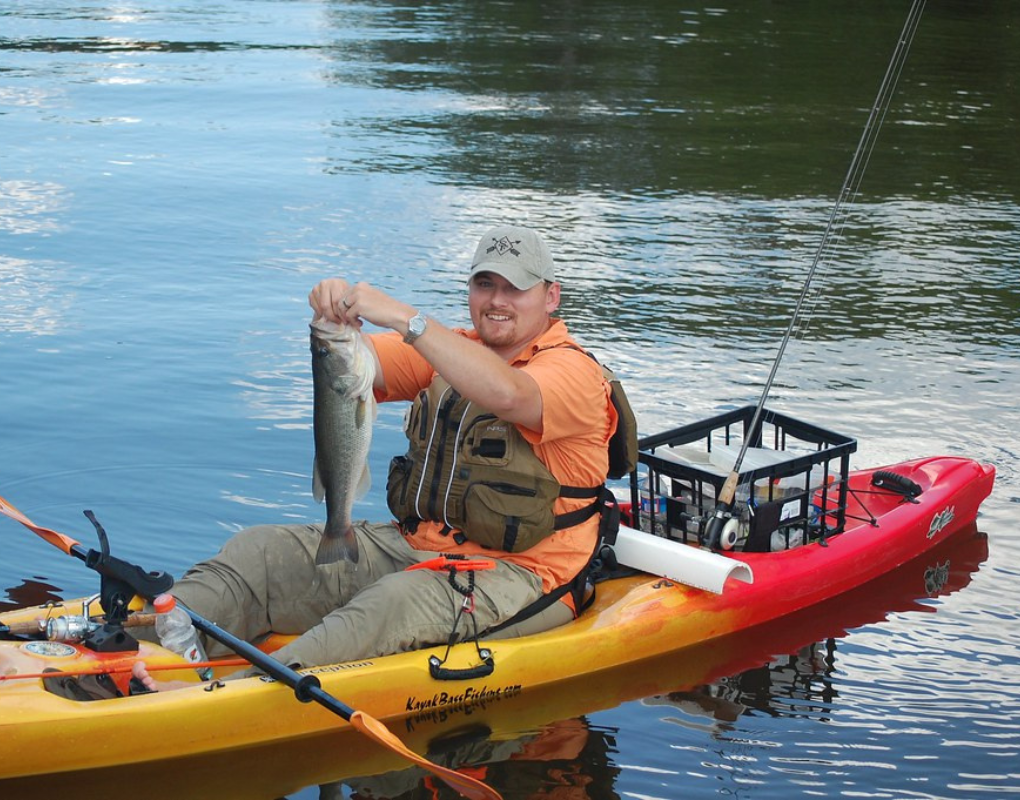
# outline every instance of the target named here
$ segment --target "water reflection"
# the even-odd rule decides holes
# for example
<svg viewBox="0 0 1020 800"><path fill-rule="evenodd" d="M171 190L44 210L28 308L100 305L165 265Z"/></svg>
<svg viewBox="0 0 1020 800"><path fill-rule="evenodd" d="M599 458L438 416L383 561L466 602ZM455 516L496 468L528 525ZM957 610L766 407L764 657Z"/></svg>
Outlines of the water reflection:
<svg viewBox="0 0 1020 800"><path fill-rule="evenodd" d="M403 95L403 101L337 120L339 129L363 145L359 159L332 162L333 170L399 170L417 167L459 183L537 189L740 194L764 192L787 197L836 194L833 176L842 176L902 21L900 7L770 7L766 16L757 7L697 5L680 10L670 3L522 3L509 15L505 6L459 2L394 8L386 4L331 3L326 14L332 33L328 79L339 86L356 86ZM986 37L968 41L953 34L958 26L991 26L1005 39L1011 8L940 2L930 13L915 51L902 91L909 101L896 109L867 191L882 194L886 176L927 187L927 195L945 197L966 181L962 159L936 160L926 147L928 129L952 119L957 131L983 125L984 111L1001 99L1000 84L1011 73L1008 60L985 60ZM983 67L967 74L966 89L948 96L935 91L923 67L941 63L948 48L961 62L977 60ZM1015 146L997 156L1015 163ZM394 160L394 150L415 158ZM798 42L792 58L789 37ZM820 34L840 30L840 37Z"/></svg>
<svg viewBox="0 0 1020 800"><path fill-rule="evenodd" d="M0 283L3 287L3 296L0 302L0 331L38 336L52 336L62 329L61 314L68 309L74 300L73 292L62 291L61 281L67 270L65 265L35 260L0 256Z"/></svg>
<svg viewBox="0 0 1020 800"><path fill-rule="evenodd" d="M0 598L0 611L6 611L31 606L40 606L52 602L58 602L64 599L61 588L43 580L33 579L26 579L19 585L6 588L5 598Z"/></svg>

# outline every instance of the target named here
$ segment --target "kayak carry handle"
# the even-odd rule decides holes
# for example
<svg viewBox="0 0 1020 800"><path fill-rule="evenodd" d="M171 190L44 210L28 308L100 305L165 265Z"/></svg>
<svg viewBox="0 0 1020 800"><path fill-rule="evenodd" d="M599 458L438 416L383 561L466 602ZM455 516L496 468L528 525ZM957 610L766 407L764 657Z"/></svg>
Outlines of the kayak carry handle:
<svg viewBox="0 0 1020 800"><path fill-rule="evenodd" d="M908 501L917 504L916 498L924 492L921 486L907 477L889 470L879 470L873 473L871 481L873 486L891 491L901 495Z"/></svg>
<svg viewBox="0 0 1020 800"><path fill-rule="evenodd" d="M485 657L481 663L473 667L459 669L443 667L443 661L434 655L429 658L429 668L430 676L436 680L466 680L482 678L491 675L494 670L494 661L488 650L483 650Z"/></svg>

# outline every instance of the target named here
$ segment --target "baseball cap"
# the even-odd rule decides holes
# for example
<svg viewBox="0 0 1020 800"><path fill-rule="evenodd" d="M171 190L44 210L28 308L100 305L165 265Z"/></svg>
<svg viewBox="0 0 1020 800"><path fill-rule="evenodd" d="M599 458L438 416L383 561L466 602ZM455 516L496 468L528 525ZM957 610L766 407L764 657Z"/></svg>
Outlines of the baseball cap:
<svg viewBox="0 0 1020 800"><path fill-rule="evenodd" d="M532 229L516 226L497 226L483 235L475 252L469 277L482 272L491 272L503 277L519 289L526 290L543 281L556 281L555 270L551 254L543 239Z"/></svg>

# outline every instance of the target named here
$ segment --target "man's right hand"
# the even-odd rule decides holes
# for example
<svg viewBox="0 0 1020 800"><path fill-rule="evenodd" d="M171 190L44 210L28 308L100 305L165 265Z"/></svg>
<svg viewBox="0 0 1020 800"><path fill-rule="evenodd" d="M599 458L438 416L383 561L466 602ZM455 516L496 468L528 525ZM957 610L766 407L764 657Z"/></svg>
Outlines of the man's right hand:
<svg viewBox="0 0 1020 800"><path fill-rule="evenodd" d="M337 323L347 324L360 329L363 320L379 327L394 330L404 336L407 332L407 322L418 312L414 307L395 298L363 281L353 285L340 278L329 278L315 286L309 295L309 303L315 314Z"/></svg>
<svg viewBox="0 0 1020 800"><path fill-rule="evenodd" d="M344 301L352 287L344 280L340 278L329 278L318 283L311 291L308 298L308 302L313 311L313 317L323 318L336 323L346 322L342 310L350 309Z"/></svg>

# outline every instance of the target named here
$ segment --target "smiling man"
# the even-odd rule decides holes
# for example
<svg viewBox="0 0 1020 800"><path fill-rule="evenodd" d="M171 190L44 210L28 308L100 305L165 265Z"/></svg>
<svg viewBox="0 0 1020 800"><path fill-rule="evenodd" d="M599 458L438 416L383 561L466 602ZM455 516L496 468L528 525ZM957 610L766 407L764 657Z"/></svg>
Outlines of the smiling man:
<svg viewBox="0 0 1020 800"><path fill-rule="evenodd" d="M249 641L272 631L301 635L275 655L285 663L308 666L367 658L462 639L506 625L540 608L523 630L543 629L572 618L577 587L596 546L601 505L599 492L608 473L608 444L617 424L610 388L598 364L572 340L564 323L554 316L561 298L553 259L542 237L528 228L505 226L487 231L477 247L468 278L468 300L473 330L450 329L431 315L368 284L333 278L320 282L308 296L315 316L360 328L363 320L390 331L365 336L377 362L374 390L379 401L409 401L407 454L392 459L386 497L396 522L355 524L359 561L319 565L314 563L323 525L265 525L238 533L214 558L193 567L172 590L185 604ZM495 566L451 578L447 570L410 569L439 556L490 560ZM473 614L463 614L466 587L473 591Z"/></svg>

